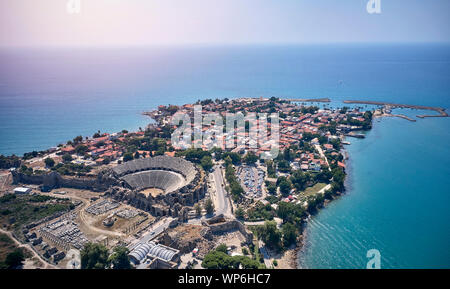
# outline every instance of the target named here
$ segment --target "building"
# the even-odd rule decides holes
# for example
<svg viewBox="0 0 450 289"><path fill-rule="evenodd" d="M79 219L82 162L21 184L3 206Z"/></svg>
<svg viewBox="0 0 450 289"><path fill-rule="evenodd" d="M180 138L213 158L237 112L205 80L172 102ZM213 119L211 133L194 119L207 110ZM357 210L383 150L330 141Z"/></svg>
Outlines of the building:
<svg viewBox="0 0 450 289"><path fill-rule="evenodd" d="M133 249L129 255L131 261L138 269L153 268L160 268L165 269L172 268L176 268L179 261L179 250L165 246L161 244L158 244L152 241L148 241L150 242L140 243Z"/></svg>
<svg viewBox="0 0 450 289"><path fill-rule="evenodd" d="M14 189L14 193L17 194L28 194L32 192L32 189L30 188L20 187L18 187Z"/></svg>

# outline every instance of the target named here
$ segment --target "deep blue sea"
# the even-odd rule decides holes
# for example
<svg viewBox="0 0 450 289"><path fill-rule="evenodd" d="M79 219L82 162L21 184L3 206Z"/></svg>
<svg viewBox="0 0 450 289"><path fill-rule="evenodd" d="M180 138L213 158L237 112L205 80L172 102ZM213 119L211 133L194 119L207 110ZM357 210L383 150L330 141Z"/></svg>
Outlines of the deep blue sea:
<svg viewBox="0 0 450 289"><path fill-rule="evenodd" d="M134 130L145 126L150 120L140 114L161 104L183 104L206 98L277 96L305 98L328 97L338 102L345 99L376 100L450 108L450 46L434 44L374 45L347 45L262 46L210 46L92 49L70 48L0 50L0 154L16 154L49 148L79 135L90 136L98 130L105 132L115 132L123 129ZM310 268L365 268L367 250L374 248L381 252L383 268L450 268L450 216L449 203L450 119L432 118L412 123L402 119L384 119L377 123L364 140L350 140L353 144L347 147L350 157L347 194L313 217L307 228L306 246L299 258L300 266Z"/></svg>

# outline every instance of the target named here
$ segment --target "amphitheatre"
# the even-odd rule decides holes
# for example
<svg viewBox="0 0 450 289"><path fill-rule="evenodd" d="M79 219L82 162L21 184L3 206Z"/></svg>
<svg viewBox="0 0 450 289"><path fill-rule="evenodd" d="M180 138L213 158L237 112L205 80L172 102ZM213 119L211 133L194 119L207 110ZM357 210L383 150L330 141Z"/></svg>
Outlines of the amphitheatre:
<svg viewBox="0 0 450 289"><path fill-rule="evenodd" d="M139 190L139 191L147 189L158 189L166 193L172 192L192 182L196 175L196 170L193 164L183 159L163 156L159 156L159 157L140 159L122 164L113 169L114 173L122 180L126 182L130 189Z"/></svg>
<svg viewBox="0 0 450 289"><path fill-rule="evenodd" d="M120 185L111 187L106 193L116 200L121 201L125 200L130 204L138 208L149 212L155 216L166 216L179 217L184 221L187 217L187 211L186 206L192 206L202 198L205 194L206 185L204 172L196 168L192 163L181 158L165 156L156 156L156 157L133 160L117 166L112 169L112 177L115 178Z"/></svg>
<svg viewBox="0 0 450 289"><path fill-rule="evenodd" d="M18 171L12 172L14 183L34 184L51 189L64 187L101 192L106 196L121 202L123 201L137 208L148 212L156 217L165 216L180 217L180 221L186 220L188 208L204 197L206 188L205 173L190 162L182 158L166 156L157 156L155 157L138 159L126 162L100 172L96 177L72 177L62 176L55 172L37 176L29 176Z"/></svg>

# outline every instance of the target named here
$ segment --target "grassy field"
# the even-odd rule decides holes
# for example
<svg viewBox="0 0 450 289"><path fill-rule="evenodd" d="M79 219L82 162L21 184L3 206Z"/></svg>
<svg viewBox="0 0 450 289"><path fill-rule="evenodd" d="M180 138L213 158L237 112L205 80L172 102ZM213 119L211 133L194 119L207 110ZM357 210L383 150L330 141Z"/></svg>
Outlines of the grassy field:
<svg viewBox="0 0 450 289"><path fill-rule="evenodd" d="M314 195L316 194L328 184L322 183L318 183L314 185L314 186L306 188L303 192L300 193L301 195L306 196Z"/></svg>
<svg viewBox="0 0 450 289"><path fill-rule="evenodd" d="M20 195L8 194L0 197L0 225L1 225L11 231L15 231L17 237L21 236L20 232L24 225L37 221L61 211L68 211L74 207L70 200L66 199L59 199L47 196L37 195Z"/></svg>

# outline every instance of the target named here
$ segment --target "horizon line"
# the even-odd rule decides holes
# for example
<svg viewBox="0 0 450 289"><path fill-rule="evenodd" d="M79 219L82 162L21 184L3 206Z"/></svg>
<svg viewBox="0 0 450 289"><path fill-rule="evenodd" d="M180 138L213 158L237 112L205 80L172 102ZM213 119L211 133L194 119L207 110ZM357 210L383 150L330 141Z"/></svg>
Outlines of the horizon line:
<svg viewBox="0 0 450 289"><path fill-rule="evenodd" d="M307 46L312 45L316 46L321 45L434 45L438 44L441 45L450 45L450 41L347 41L332 41L328 42L322 41L316 42L239 42L225 43L215 42L207 43L209 42L189 43L165 43L143 44L110 44L100 45L78 44L74 45L68 44L61 44L29 45L8 45L0 44L0 49L34 49L69 48L79 48L83 49L96 48L141 48L174 47L221 47L266 46Z"/></svg>

